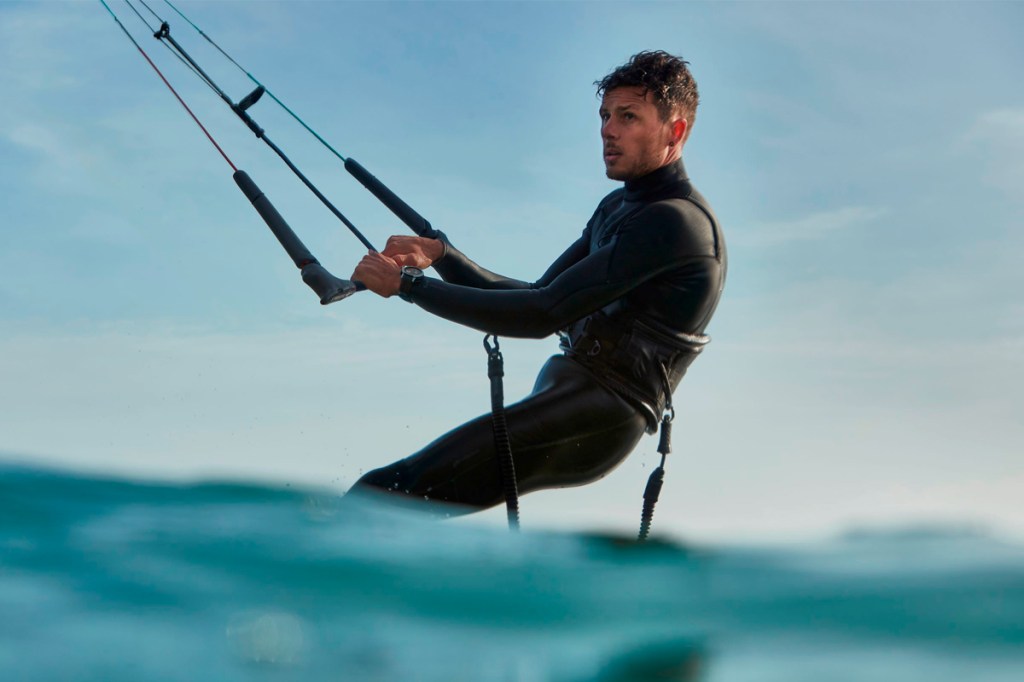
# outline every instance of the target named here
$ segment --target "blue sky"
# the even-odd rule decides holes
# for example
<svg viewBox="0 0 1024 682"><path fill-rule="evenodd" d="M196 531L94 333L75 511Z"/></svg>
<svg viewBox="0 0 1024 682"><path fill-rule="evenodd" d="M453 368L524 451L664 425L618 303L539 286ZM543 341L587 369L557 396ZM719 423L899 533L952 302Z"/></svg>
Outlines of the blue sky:
<svg viewBox="0 0 1024 682"><path fill-rule="evenodd" d="M1024 96L1019 84L1024 3L200 2L180 2L183 11L342 152L362 162L484 266L531 280L579 233L599 199L616 185L602 176L594 81L640 49L663 48L690 60L703 99L684 155L691 177L716 208L730 249L729 282L710 332L714 340L677 393L680 417L656 527L679 535L712 539L783 538L825 533L856 524L966 519L1024 532L1021 406L1024 402L1024 236ZM97 2L2 2L0 6L0 190L5 208L0 239L0 450L7 458L136 476L252 478L346 489L363 471L397 459L488 407L485 358L477 333L365 294L323 309L233 183L225 164ZM329 270L346 277L361 255L360 246L218 99L154 40L122 1L112 6L238 165L252 176ZM656 443L646 438L631 459L597 485L524 497L523 522L532 527L634 528ZM374 243L402 228L310 137L265 98L250 113ZM161 1L149 4L171 21L171 31L235 100L252 85ZM524 395L555 341L504 341L509 399ZM499 511L480 521L502 523Z"/></svg>

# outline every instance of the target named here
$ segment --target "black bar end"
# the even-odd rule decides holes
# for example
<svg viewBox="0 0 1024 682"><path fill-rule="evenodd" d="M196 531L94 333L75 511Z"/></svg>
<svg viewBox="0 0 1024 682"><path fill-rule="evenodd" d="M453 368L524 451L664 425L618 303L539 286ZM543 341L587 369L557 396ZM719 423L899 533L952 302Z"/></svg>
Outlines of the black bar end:
<svg viewBox="0 0 1024 682"><path fill-rule="evenodd" d="M302 267L301 274L303 280L320 298L321 305L327 305L347 298L358 291L364 290L365 286L360 282L341 279L334 276L318 263L310 263Z"/></svg>

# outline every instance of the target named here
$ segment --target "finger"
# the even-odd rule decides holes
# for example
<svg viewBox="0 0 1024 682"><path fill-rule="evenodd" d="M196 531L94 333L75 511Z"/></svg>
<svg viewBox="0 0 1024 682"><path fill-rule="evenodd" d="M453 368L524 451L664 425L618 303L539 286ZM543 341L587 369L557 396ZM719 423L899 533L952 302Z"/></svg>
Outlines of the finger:
<svg viewBox="0 0 1024 682"><path fill-rule="evenodd" d="M370 252L362 258L359 265L364 265L368 267L372 267L378 265L384 257L380 253L376 252Z"/></svg>
<svg viewBox="0 0 1024 682"><path fill-rule="evenodd" d="M383 253L385 256L393 256L408 253L415 250L416 246L415 244L410 244L406 238L398 239L394 237L389 239Z"/></svg>

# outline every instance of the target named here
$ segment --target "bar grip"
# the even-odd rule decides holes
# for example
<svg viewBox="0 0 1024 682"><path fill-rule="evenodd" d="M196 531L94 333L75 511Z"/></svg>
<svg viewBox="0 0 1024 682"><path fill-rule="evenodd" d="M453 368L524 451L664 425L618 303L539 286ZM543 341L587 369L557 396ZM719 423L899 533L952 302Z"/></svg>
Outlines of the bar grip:
<svg viewBox="0 0 1024 682"><path fill-rule="evenodd" d="M238 170L233 175L235 182L259 213L301 272L302 279L320 298L320 304L325 305L342 300L366 288L362 282L341 279L334 276L320 265L259 188L244 171Z"/></svg>
<svg viewBox="0 0 1024 682"><path fill-rule="evenodd" d="M422 237L431 238L437 238L439 232L431 227L430 223L419 214L355 160L347 157L344 164L347 171L354 177L416 234Z"/></svg>
<svg viewBox="0 0 1024 682"><path fill-rule="evenodd" d="M309 264L318 264L318 262L259 188L252 180L245 171L238 170L233 175L235 182L259 213L275 236L296 265L300 269Z"/></svg>

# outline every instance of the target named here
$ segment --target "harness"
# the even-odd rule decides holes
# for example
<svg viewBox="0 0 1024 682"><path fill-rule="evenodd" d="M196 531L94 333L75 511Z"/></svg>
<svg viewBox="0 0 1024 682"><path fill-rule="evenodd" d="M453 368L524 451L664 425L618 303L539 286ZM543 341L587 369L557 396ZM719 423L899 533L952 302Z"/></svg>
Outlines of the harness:
<svg viewBox="0 0 1024 682"><path fill-rule="evenodd" d="M671 452L671 431L676 412L672 404L672 392L681 380L687 368L710 340L709 336L672 332L634 318L625 329L610 322L608 317L599 311L560 332L561 346L566 354L592 370L594 377L608 388L641 408L648 420L648 433L660 432L658 448L660 463L651 474L645 487L638 540L643 542L648 537L656 504L663 486L667 455ZM484 346L488 354L488 374L491 385L492 422L510 529L519 528L518 496L513 455L508 435L503 402L503 361L497 337L485 336Z"/></svg>

